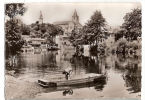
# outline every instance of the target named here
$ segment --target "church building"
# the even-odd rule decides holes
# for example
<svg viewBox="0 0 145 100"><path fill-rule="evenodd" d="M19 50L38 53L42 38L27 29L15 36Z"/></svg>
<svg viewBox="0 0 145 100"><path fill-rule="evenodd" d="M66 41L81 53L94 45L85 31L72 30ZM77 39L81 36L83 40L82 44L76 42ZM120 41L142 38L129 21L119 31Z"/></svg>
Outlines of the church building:
<svg viewBox="0 0 145 100"><path fill-rule="evenodd" d="M41 10L40 12L39 23L40 24L44 23L43 22L43 16Z"/></svg>
<svg viewBox="0 0 145 100"><path fill-rule="evenodd" d="M82 27L82 26L79 21L79 17L76 10L75 9L73 16L72 15L72 20L70 21L65 21L55 22L52 24L57 25L61 27L62 27L62 28L64 32L64 34L63 35L67 37L68 36L70 36L70 34L74 28L77 29L83 28Z"/></svg>

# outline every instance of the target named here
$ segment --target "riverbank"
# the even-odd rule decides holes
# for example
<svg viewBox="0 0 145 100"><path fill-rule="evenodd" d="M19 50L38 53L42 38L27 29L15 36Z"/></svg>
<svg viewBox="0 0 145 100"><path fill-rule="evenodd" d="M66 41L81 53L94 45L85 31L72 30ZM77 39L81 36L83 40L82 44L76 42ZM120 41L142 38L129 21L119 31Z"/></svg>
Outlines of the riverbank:
<svg viewBox="0 0 145 100"><path fill-rule="evenodd" d="M34 98L35 95L41 91L41 87L39 86L34 82L24 81L14 77L10 75L5 75L5 98L6 100L17 99L27 99Z"/></svg>

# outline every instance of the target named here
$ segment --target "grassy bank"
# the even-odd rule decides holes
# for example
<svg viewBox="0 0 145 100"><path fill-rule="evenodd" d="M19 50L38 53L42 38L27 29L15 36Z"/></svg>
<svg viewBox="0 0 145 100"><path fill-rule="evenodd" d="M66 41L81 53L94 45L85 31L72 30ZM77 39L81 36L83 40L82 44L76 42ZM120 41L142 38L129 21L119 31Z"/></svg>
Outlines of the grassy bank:
<svg viewBox="0 0 145 100"><path fill-rule="evenodd" d="M34 98L35 95L40 92L42 88L35 83L34 82L24 81L14 77L10 75L5 75L5 96L6 100L15 99L19 99L17 100L22 99L27 99Z"/></svg>

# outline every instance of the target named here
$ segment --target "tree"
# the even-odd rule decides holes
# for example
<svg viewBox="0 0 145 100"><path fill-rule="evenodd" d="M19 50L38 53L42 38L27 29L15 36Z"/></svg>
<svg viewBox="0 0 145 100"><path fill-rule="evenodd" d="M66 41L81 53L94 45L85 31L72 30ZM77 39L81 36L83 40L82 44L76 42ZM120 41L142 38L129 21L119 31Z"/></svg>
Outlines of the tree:
<svg viewBox="0 0 145 100"><path fill-rule="evenodd" d="M48 24L47 31L48 34L47 35L48 42L49 40L53 45L54 41L54 37L59 34L62 34L63 32L62 28L58 26L56 26L52 24Z"/></svg>
<svg viewBox="0 0 145 100"><path fill-rule="evenodd" d="M20 15L22 16L26 10L25 6L24 8L24 3L9 3L11 4L6 4L5 7L5 16L6 14L9 18L13 19L15 16Z"/></svg>
<svg viewBox="0 0 145 100"><path fill-rule="evenodd" d="M142 28L141 21L141 16L142 18L141 13L141 9L139 8L135 8L137 9L133 9L132 12L128 13L124 16L124 24L123 22L122 27L125 38L127 38L128 41L137 40L137 37L141 37L141 26Z"/></svg>
<svg viewBox="0 0 145 100"><path fill-rule="evenodd" d="M89 38L90 42L92 40L93 43L95 41L93 40L99 41L103 36L104 31L105 33L105 22L106 22L104 17L102 15L100 11L96 11L91 17L91 18L86 25L86 31L87 35L90 35L90 40Z"/></svg>
<svg viewBox="0 0 145 100"><path fill-rule="evenodd" d="M106 24L104 23L106 23L105 19L102 15L100 11L95 11L93 15L91 17L89 21L83 26L82 30L81 34L82 32L82 42L83 40L86 45L86 43L88 44L92 44L96 45L97 48L97 42L102 41L102 38L105 38L105 34L106 30L105 28Z"/></svg>
<svg viewBox="0 0 145 100"><path fill-rule="evenodd" d="M43 23L44 24L39 24L38 20L36 23L31 24L31 36L36 37L47 38L47 42L50 43L54 44L54 39L56 35L64 33L63 32L63 31L61 27L53 25L54 24L51 24L47 23L49 24Z"/></svg>
<svg viewBox="0 0 145 100"><path fill-rule="evenodd" d="M58 26L56 26L52 24L48 24L48 28L47 31L48 31L50 36L55 36L59 34L62 34L63 32L62 28Z"/></svg>
<svg viewBox="0 0 145 100"><path fill-rule="evenodd" d="M74 29L73 29L69 38L70 42L72 42L74 45L75 40L79 39L78 38L79 33L76 28L75 26Z"/></svg>
<svg viewBox="0 0 145 100"><path fill-rule="evenodd" d="M41 28L40 28L42 33L44 34L46 32L47 28L46 29L44 22L41 26Z"/></svg>
<svg viewBox="0 0 145 100"><path fill-rule="evenodd" d="M5 40L6 44L6 51L7 53L11 53L13 55L17 53L19 50L20 52L21 47L23 46L24 42L21 37L21 24L22 22L18 19L15 17L18 15L23 15L26 10L26 8L25 8L23 3L9 3L11 4L6 4L5 7L5 15L9 17L9 19L5 24L6 42Z"/></svg>
<svg viewBox="0 0 145 100"><path fill-rule="evenodd" d="M26 25L22 25L21 28L22 35L30 35L30 27Z"/></svg>
<svg viewBox="0 0 145 100"><path fill-rule="evenodd" d="M117 41L122 38L123 38L124 32L125 31L121 29L120 31L119 29L117 33L115 33L115 41Z"/></svg>
<svg viewBox="0 0 145 100"><path fill-rule="evenodd" d="M17 53L21 48L24 42L21 38L21 35L19 34L21 30L16 21L7 21L7 23L5 25L6 39L6 50L9 50L7 51L13 55Z"/></svg>

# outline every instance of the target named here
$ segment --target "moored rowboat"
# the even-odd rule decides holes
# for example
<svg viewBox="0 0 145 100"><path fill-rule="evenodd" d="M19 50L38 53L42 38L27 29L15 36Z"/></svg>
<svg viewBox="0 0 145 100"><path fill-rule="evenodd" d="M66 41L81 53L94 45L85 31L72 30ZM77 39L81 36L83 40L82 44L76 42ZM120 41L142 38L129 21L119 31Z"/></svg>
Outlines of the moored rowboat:
<svg viewBox="0 0 145 100"><path fill-rule="evenodd" d="M89 83L97 81L97 79L104 78L105 78L105 75L99 74L87 74L85 75L84 75L80 77L76 76L78 77L74 77L71 79L67 80L55 81L57 80L53 81L52 81L41 79L38 80L38 84L43 87L53 87L66 86L70 86L82 84Z"/></svg>

